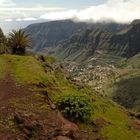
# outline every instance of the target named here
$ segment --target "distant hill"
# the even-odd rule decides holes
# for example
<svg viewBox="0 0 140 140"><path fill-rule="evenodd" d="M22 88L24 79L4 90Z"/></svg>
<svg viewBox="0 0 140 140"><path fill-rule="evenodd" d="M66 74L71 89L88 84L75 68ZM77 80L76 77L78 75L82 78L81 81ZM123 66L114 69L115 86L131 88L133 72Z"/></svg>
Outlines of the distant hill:
<svg viewBox="0 0 140 140"><path fill-rule="evenodd" d="M60 43L59 44L56 48L52 49L47 49L47 53L54 56L60 60L64 60L79 61L87 60L90 58L94 57L98 54L104 55L102 54L107 54L129 58L135 55L140 52L140 20L135 20L129 25L120 31L118 32L110 32L107 30L103 30L102 28L85 30L77 33L73 35L72 36L70 39Z"/></svg>
<svg viewBox="0 0 140 140"><path fill-rule="evenodd" d="M42 23L38 23L30 25L26 28L25 29L25 30L31 37L34 43L34 47L32 51L36 52L41 51L45 52L44 49L50 47L56 47L58 44L59 43L70 38L72 35L78 32L88 29L93 29L93 30L97 28L106 30L110 32L115 32L120 30L126 26L126 25L119 24L113 23L97 23L95 24L91 23L79 22L75 22L71 20L61 20L59 21L54 21Z"/></svg>

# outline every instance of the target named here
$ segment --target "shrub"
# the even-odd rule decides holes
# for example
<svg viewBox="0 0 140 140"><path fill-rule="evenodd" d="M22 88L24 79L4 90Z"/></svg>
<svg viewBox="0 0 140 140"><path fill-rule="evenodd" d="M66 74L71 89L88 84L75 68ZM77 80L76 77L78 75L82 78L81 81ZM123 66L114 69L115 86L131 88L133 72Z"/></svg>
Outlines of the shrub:
<svg viewBox="0 0 140 140"><path fill-rule="evenodd" d="M51 56L46 56L45 59L46 62L49 63L54 63L55 62L55 58Z"/></svg>
<svg viewBox="0 0 140 140"><path fill-rule="evenodd" d="M85 94L64 94L57 96L56 101L56 103L59 109L63 114L64 116L73 120L74 121L85 121L89 120L91 115L92 109L91 101L90 97Z"/></svg>
<svg viewBox="0 0 140 140"><path fill-rule="evenodd" d="M31 41L28 34L27 36L26 34L23 30L19 29L20 30L15 31L17 30L13 30L13 31L9 33L8 41L7 45L8 43L8 46L12 48L12 53L14 54L21 55L25 54L26 48L27 47L31 47Z"/></svg>

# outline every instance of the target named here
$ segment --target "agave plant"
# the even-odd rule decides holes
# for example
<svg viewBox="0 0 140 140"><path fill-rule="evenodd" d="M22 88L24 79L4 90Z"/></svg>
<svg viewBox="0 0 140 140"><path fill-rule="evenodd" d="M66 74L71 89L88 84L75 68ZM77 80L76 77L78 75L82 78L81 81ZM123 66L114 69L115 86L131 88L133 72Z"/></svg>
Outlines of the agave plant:
<svg viewBox="0 0 140 140"><path fill-rule="evenodd" d="M26 33L22 30L20 29L18 30L13 30L13 31L9 33L8 44L12 49L12 53L14 54L21 55L25 54L26 50L26 47L31 47L31 41L29 37L29 35L25 34Z"/></svg>

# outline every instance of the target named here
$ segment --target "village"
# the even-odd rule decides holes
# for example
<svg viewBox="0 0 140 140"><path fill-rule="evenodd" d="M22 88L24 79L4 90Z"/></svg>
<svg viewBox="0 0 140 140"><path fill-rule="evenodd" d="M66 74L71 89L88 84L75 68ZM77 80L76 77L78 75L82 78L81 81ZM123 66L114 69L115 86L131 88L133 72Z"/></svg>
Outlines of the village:
<svg viewBox="0 0 140 140"><path fill-rule="evenodd" d="M117 68L113 65L104 66L98 65L94 65L90 64L86 66L84 65L79 65L74 62L72 63L71 64L67 66L67 69L70 75L70 79L73 81L74 81L78 83L82 83L88 85L93 88L96 92L103 93L104 95L104 87L109 80L112 82L115 82L116 76L118 72Z"/></svg>

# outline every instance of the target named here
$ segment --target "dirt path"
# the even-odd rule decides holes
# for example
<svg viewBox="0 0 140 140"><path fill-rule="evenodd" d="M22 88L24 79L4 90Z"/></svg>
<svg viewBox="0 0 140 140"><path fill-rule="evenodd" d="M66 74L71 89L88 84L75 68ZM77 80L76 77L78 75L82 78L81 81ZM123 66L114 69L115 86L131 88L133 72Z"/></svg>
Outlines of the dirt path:
<svg viewBox="0 0 140 140"><path fill-rule="evenodd" d="M16 83L13 79L10 74L6 74L5 78L0 81L0 106L5 105L6 105L11 98L20 97L20 96L23 97L25 95L27 95L27 89L21 85L17 84Z"/></svg>
<svg viewBox="0 0 140 140"><path fill-rule="evenodd" d="M9 105L9 103L11 100L16 98L16 99L20 100L20 98L27 96L27 97L32 94L32 92L28 90L28 88L22 85L20 85L15 82L13 77L8 73L7 73L4 79L0 80L0 113L1 117L10 116L10 117L15 115L15 111L13 108L13 111ZM47 137L50 137L51 139L57 135L61 139L63 138L62 136L64 135L69 136L73 136L73 133L77 133L78 127L73 123L65 119L58 111L52 110L51 112L47 113L44 114L40 113L39 118L39 123L44 117L45 125L47 127L44 127L48 134L47 133ZM9 131L5 131L5 127L2 125L0 125L0 140L14 140L15 135L14 135ZM28 124L32 125L32 121L36 121L33 118L35 118L36 118L36 114L32 115L34 116L30 118L30 113L32 113L33 112L28 112L24 117L24 112L22 109L21 112L23 111L23 113L20 119L23 119L27 124L23 122L23 124L21 124L25 127L28 127ZM23 134L25 128L24 127L20 134ZM54 129L58 129L60 131L59 134L57 134L58 132ZM45 133L44 130L41 130L41 133ZM29 119L30 121L30 122L26 121ZM40 135L39 138L41 137L41 134L38 135ZM68 137L63 137L66 138L68 139ZM63 134L61 137L61 133ZM43 140L43 138L40 139Z"/></svg>
<svg viewBox="0 0 140 140"><path fill-rule="evenodd" d="M6 74L1 77L4 77L0 79L0 140L14 140L13 135L4 124L7 123L11 122L6 122L8 119L9 118L14 116L15 110L15 109L10 106L10 101L13 99L19 99L31 94L31 91L29 91L28 87L27 87L23 85L18 84L15 80L11 72L11 65L9 60L5 60L5 62L6 68L4 74Z"/></svg>
<svg viewBox="0 0 140 140"><path fill-rule="evenodd" d="M67 140L72 140L68 137L72 137L75 136L75 132L77 134L78 129L77 125L69 121L63 117L61 113L58 112L60 111L54 110L51 111L43 113L45 112L43 112L38 115L35 113L31 112L23 112L26 110L20 110L21 114L17 117L20 117L17 119L21 119L23 127L21 130L21 134L19 134L22 139L23 134L27 136L29 131L28 129L26 134L25 129L27 129L29 125L33 127L34 129L34 125L32 126L32 122L39 123L39 125L43 123L42 122L44 123L43 129L41 129L41 133L39 129L38 136L39 135L37 139L43 140L47 140L49 138L54 139L52 138L56 137L60 138L58 140L64 139L65 138ZM11 117L15 116L16 113L14 108L11 108L11 106L9 106L9 102L13 99L21 100L24 97L28 97L34 93L30 91L29 91L28 87L26 87L22 85L17 84L14 80L9 71L8 71L4 79L0 80L0 117L7 119L7 117ZM14 134L4 127L3 122L1 123L0 124L0 140L14 140L15 138L15 134ZM46 104L50 105L50 103L46 102L43 103ZM46 136L45 139L41 137L44 135ZM38 118L37 121L35 120L34 119L34 118ZM29 122L27 121L30 120Z"/></svg>
<svg viewBox="0 0 140 140"><path fill-rule="evenodd" d="M27 91L29 93L28 89L22 85L16 83L14 78L12 74L12 72L11 59L10 61L7 57L4 61L4 62L6 66L6 67L3 78L1 79L0 80L0 107L7 104L8 102L11 98L20 97L20 96L23 97L25 95L27 95Z"/></svg>

